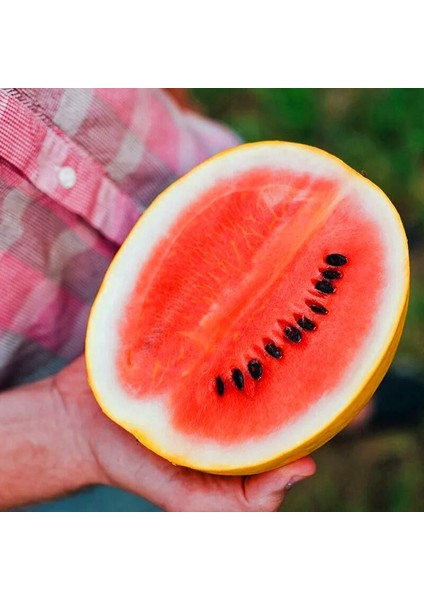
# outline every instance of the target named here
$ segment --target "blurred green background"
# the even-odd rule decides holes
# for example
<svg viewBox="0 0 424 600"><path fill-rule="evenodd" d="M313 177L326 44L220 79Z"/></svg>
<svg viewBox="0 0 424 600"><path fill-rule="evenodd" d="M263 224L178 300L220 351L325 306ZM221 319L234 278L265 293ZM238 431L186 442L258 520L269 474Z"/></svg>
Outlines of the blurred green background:
<svg viewBox="0 0 424 600"><path fill-rule="evenodd" d="M385 191L397 208L404 222L410 245L412 277L411 301L404 334L396 357L388 376L378 390L373 402L373 415L365 426L355 431L344 431L313 455L318 465L317 475L295 487L281 509L288 511L418 511L424 510L424 386L422 380L424 369L424 189L424 89L194 89L193 94L196 102L207 115L229 125L246 141L276 139L300 142L320 147L339 157L356 170L366 172L367 176Z"/></svg>

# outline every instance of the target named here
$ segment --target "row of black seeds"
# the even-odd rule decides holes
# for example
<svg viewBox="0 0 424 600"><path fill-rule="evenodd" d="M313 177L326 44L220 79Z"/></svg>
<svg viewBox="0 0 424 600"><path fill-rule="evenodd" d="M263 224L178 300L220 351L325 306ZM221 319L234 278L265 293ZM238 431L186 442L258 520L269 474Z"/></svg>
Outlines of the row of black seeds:
<svg viewBox="0 0 424 600"><path fill-rule="evenodd" d="M331 294L335 292L335 289L331 282L342 277L342 273L336 269L325 269L322 273L324 279L318 281L315 285L315 289L325 294ZM249 373L254 380L258 380L262 377L263 371L262 363L257 359L251 359L247 366ZM302 339L302 332L296 326L288 326L284 328L284 335L290 342L298 344ZM334 253L326 257L326 263L332 267L337 267L344 266L348 261L344 255ZM282 358L283 354L282 348L278 346L273 342L269 342L264 347L265 351L272 357L278 360ZM244 377L243 373L238 367L232 370L232 379L234 384L239 390L243 390L244 386ZM314 321L303 315L297 322L300 328L308 332L316 330L316 325ZM313 304L308 306L314 313L324 315L329 311L323 306L319 304ZM225 389L224 381L219 375L216 379L216 390L219 396L223 396Z"/></svg>

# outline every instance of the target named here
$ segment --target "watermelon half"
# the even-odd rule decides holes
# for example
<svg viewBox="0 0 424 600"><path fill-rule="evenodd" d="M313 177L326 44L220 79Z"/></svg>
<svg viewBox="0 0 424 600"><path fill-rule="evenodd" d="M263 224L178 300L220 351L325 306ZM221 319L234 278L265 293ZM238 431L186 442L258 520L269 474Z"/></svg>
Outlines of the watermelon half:
<svg viewBox="0 0 424 600"><path fill-rule="evenodd" d="M377 186L325 151L302 145L276 141L243 145L209 159L165 190L138 221L110 266L91 311L87 333L86 356L90 386L104 412L149 448L174 463L213 473L248 474L274 468L308 454L340 431L369 400L391 363L401 335L407 309L409 286L409 266L407 242L401 220L391 202Z"/></svg>

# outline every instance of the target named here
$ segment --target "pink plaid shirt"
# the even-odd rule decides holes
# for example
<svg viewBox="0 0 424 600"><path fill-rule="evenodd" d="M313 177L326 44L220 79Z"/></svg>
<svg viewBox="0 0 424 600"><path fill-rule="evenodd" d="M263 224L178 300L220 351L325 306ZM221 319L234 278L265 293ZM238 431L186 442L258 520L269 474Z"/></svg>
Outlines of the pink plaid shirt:
<svg viewBox="0 0 424 600"><path fill-rule="evenodd" d="M169 94L161 90L143 89L3 89L0 95L0 389L32 381L56 372L82 352L89 309L110 261L139 216L161 190L192 167L214 153L237 144L239 140L227 129L191 111L181 109Z"/></svg>

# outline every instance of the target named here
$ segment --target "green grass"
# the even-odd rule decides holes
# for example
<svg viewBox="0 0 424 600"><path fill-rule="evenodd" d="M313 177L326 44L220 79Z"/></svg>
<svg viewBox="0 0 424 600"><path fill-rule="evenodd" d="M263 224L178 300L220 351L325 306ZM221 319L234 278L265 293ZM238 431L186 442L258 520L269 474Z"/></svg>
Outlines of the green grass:
<svg viewBox="0 0 424 600"><path fill-rule="evenodd" d="M206 114L229 125L247 141L278 139L299 142L318 146L338 156L358 171L365 170L369 178L382 188L396 206L405 225L410 244L412 285L410 307L404 334L394 364L398 369L424 372L424 192L424 89L401 89L197 89L192 93ZM424 509L424 426L417 422L411 427L395 427L380 433L371 432L353 437L342 434L316 453L319 473L311 480L300 484L290 493L284 506L284 510L358 510L411 511Z"/></svg>

